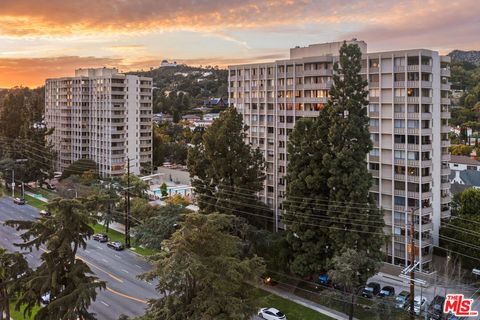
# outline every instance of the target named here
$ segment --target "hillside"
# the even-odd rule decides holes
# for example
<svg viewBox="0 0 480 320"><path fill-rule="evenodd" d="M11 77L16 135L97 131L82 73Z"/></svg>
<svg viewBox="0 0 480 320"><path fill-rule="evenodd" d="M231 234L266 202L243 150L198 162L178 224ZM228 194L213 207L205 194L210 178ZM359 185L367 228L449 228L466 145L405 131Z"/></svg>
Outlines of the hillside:
<svg viewBox="0 0 480 320"><path fill-rule="evenodd" d="M154 112L164 112L171 113L171 106L167 107L160 105L166 103L165 98L160 96L163 94L168 96L173 92L180 96L184 95L188 96L187 101L181 97L172 103L179 103L183 104L182 111L201 106L203 101L210 97L218 97L227 98L227 84L228 74L227 70L210 67L203 68L184 65L179 65L175 67L161 67L153 69L149 71L133 72L131 73L153 78L154 89Z"/></svg>
<svg viewBox="0 0 480 320"><path fill-rule="evenodd" d="M447 55L450 56L453 61L457 61L466 62L473 64L477 66L480 66L480 51L474 51L476 50L468 51L458 50L454 50Z"/></svg>

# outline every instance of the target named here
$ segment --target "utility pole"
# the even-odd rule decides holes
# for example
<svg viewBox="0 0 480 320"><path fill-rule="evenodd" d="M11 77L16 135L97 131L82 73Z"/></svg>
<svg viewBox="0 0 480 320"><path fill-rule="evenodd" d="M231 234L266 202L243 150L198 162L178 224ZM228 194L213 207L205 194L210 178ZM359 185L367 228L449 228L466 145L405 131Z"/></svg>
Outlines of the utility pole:
<svg viewBox="0 0 480 320"><path fill-rule="evenodd" d="M131 245L130 242L130 197L129 193L130 185L130 160L128 157L127 162L127 186L125 194L126 197L125 202L125 246L129 249Z"/></svg>
<svg viewBox="0 0 480 320"><path fill-rule="evenodd" d="M415 245L414 236L414 214L415 210L413 207L411 210L410 234L410 261L411 265L410 276L410 316L411 320L415 319L414 305L415 283L414 284L415 278L415 250L414 243Z"/></svg>
<svg viewBox="0 0 480 320"><path fill-rule="evenodd" d="M14 192L15 184L14 173L14 169L12 169L12 181L11 185L12 191L12 198L15 198Z"/></svg>

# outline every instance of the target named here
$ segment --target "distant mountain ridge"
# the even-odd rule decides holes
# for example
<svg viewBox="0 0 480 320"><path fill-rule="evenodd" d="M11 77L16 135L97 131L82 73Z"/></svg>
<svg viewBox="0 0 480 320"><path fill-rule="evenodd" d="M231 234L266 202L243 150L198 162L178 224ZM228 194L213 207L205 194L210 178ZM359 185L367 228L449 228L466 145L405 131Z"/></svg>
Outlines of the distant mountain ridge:
<svg viewBox="0 0 480 320"><path fill-rule="evenodd" d="M480 51L473 50L469 51L458 50L454 50L447 55L450 56L453 61L459 61L468 62L473 64L477 66L480 66Z"/></svg>

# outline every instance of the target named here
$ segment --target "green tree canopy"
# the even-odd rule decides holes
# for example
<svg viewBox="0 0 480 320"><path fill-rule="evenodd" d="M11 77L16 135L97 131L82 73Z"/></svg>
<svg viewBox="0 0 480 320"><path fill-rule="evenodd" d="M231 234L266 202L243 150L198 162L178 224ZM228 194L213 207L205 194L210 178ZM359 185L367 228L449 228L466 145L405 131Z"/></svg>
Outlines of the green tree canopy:
<svg viewBox="0 0 480 320"><path fill-rule="evenodd" d="M135 227L133 231L137 243L153 249L161 249L162 240L169 239L179 224L181 217L190 211L181 206L175 205L168 205L156 208L154 215L144 220L143 223Z"/></svg>
<svg viewBox="0 0 480 320"><path fill-rule="evenodd" d="M3 320L5 315L6 319L10 320L10 304L17 294L25 284L24 279L30 271L28 264L22 253L17 252L13 253L7 252L5 248L0 248L0 320Z"/></svg>
<svg viewBox="0 0 480 320"><path fill-rule="evenodd" d="M93 172L96 177L98 177L98 166L95 162L95 161L88 159L81 159L74 162L70 165L63 171L61 176L59 180L62 180L74 175L82 176L85 172Z"/></svg>
<svg viewBox="0 0 480 320"><path fill-rule="evenodd" d="M85 249L87 245L86 240L94 232L90 226L96 219L88 214L81 202L77 200L67 200L58 198L51 201L47 206L51 216L41 218L33 221L17 220L6 221L7 225L15 227L17 231L23 231L21 237L24 242L17 244L20 248L29 250L42 248L41 265L25 278L26 286L18 296L16 308L25 305L25 314L31 314L32 310L40 304L42 295L50 294L51 302L39 310L34 319L51 320L63 319L67 320L88 319L95 319L94 315L88 311L91 302L96 299L97 294L96 289L105 289L105 283L98 280L85 262L76 258L76 254L79 249Z"/></svg>
<svg viewBox="0 0 480 320"><path fill-rule="evenodd" d="M265 270L263 260L255 256L251 258L243 258L240 239L227 231L231 228L233 216L214 214L205 215L192 213L187 215L179 230L175 232L169 240L165 240L162 245L165 249L158 255L154 257L154 269L142 277L147 280L158 279L157 289L162 297L150 301L150 306L147 312L147 318L179 320L188 319L202 319L206 320L221 319L247 319L256 311L258 307L253 288L245 281L257 281Z"/></svg>
<svg viewBox="0 0 480 320"><path fill-rule="evenodd" d="M271 219L271 212L257 199L256 192L263 190L263 182L265 178L264 168L265 170L264 160L260 150L256 149L245 143L246 136L245 132L247 128L243 125L242 116L232 107L221 113L219 118L206 130L202 137L198 136L193 142L194 147L189 150L187 164L199 207L206 212L219 212L243 216L252 224L265 226L267 221Z"/></svg>

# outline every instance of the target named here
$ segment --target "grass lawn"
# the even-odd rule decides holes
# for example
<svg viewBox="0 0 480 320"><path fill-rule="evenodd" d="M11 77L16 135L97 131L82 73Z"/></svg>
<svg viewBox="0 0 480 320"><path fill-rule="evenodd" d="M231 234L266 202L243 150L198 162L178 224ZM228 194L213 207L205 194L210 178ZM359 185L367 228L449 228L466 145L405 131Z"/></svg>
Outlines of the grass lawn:
<svg viewBox="0 0 480 320"><path fill-rule="evenodd" d="M258 293L261 298L261 302L263 307L274 307L278 309L282 312L287 316L288 320L328 320L333 319L306 307L303 306L260 289L258 289Z"/></svg>
<svg viewBox="0 0 480 320"><path fill-rule="evenodd" d="M135 239L131 237L132 245L131 250L143 256L148 256L153 254L157 252L153 249L143 248L135 244ZM108 236L110 241L119 241L123 243L125 243L125 238L124 234L115 230L111 229L109 229ZM103 225L99 224L95 224L93 227L95 233L105 233L105 229Z"/></svg>
<svg viewBox="0 0 480 320"><path fill-rule="evenodd" d="M13 320L33 320L36 313L40 308L40 306L35 307L33 311L31 316L24 316L23 312L24 308L22 308L18 311L15 310L14 303L11 303L10 306L10 315Z"/></svg>
<svg viewBox="0 0 480 320"><path fill-rule="evenodd" d="M46 203L42 201L30 196L26 194L25 195L25 199L27 204L36 208L40 210L42 210L46 208Z"/></svg>

